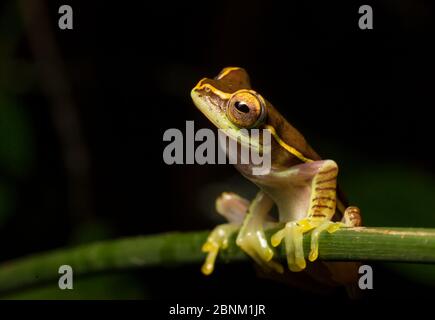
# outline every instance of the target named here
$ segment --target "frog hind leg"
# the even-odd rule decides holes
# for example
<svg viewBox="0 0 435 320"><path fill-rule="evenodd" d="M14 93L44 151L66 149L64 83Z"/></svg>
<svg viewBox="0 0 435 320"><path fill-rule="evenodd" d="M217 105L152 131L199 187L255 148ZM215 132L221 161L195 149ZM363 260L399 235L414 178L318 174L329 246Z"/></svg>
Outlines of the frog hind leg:
<svg viewBox="0 0 435 320"><path fill-rule="evenodd" d="M239 247L259 264L266 272L273 271L282 273L283 269L282 265L272 259L274 254L273 250L269 245L264 232L264 227L268 222L268 214L273 205L272 199L262 191L259 191L256 196L249 206L248 213L245 218L237 238L236 243Z"/></svg>
<svg viewBox="0 0 435 320"><path fill-rule="evenodd" d="M336 209L336 182L338 171L338 166L333 160L322 160L303 164L300 166L305 166L311 170L304 170L306 173L314 169L311 181L311 190L306 217L295 221L288 222L284 228L273 235L271 241L273 246L278 246L284 238L285 239L288 267L292 271L300 271L306 268L306 264L303 248L303 234L313 230L310 255L309 256L310 261L316 260L318 255L318 239L321 232L326 230L331 233L339 229L344 223L331 221Z"/></svg>
<svg viewBox="0 0 435 320"><path fill-rule="evenodd" d="M202 247L203 252L207 253L207 256L201 269L203 274L210 275L214 269L216 259L220 250L228 248L228 242L231 236L239 230L246 215L249 207L249 201L234 193L228 192L223 192L216 200L216 208L217 212L226 218L229 223L223 224L216 227L214 229L210 234Z"/></svg>
<svg viewBox="0 0 435 320"><path fill-rule="evenodd" d="M345 226L350 227L358 227L362 225L362 220L359 208L354 206L350 206L345 209L345 211L342 220Z"/></svg>

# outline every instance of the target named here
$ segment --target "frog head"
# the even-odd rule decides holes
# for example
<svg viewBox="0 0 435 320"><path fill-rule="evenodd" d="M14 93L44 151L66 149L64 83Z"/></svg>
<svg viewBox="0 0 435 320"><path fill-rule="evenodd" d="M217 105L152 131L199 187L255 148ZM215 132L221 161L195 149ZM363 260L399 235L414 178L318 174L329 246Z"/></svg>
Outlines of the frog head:
<svg viewBox="0 0 435 320"><path fill-rule="evenodd" d="M252 89L248 74L243 68L235 67L226 67L214 79L204 78L191 90L191 95L195 105L218 129L222 129L231 138L238 140L242 145L263 152L262 139L249 139L242 129L268 129L274 137L271 144L272 164L279 167L302 161L309 161L297 150L306 150L312 158L318 158L317 154L310 148L301 134L293 127L287 121L272 105L256 91Z"/></svg>

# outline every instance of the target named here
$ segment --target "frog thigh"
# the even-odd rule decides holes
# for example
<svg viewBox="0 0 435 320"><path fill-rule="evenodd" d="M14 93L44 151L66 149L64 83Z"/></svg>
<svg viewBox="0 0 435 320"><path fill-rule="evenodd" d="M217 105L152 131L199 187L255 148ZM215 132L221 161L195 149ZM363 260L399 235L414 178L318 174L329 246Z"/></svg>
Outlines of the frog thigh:
<svg viewBox="0 0 435 320"><path fill-rule="evenodd" d="M217 212L227 219L231 223L233 223L241 225L247 213L249 206L250 202L246 199L232 192L223 192L216 200L216 204L215 204Z"/></svg>

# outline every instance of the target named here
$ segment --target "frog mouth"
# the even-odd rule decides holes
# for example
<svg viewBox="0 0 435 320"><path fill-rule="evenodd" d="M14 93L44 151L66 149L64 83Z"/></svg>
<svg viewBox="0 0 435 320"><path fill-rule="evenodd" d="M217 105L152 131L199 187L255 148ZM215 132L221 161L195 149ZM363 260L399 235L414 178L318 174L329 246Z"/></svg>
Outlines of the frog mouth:
<svg viewBox="0 0 435 320"><path fill-rule="evenodd" d="M214 104L207 103L206 99L194 89L191 92L191 96L193 101L195 105L214 125L219 129L225 129L230 128L237 129L237 127L228 121L226 117L218 107L213 105Z"/></svg>

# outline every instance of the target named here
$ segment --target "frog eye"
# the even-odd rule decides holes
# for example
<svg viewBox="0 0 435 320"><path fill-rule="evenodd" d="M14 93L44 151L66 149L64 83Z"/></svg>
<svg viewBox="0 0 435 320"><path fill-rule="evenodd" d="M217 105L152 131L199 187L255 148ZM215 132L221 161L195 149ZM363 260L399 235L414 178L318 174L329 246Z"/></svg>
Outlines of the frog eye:
<svg viewBox="0 0 435 320"><path fill-rule="evenodd" d="M232 123L239 127L248 128L252 128L258 126L264 119L266 114L265 109L264 102L262 98L250 91L246 90L239 90L233 94L228 102L227 109L227 116Z"/></svg>

